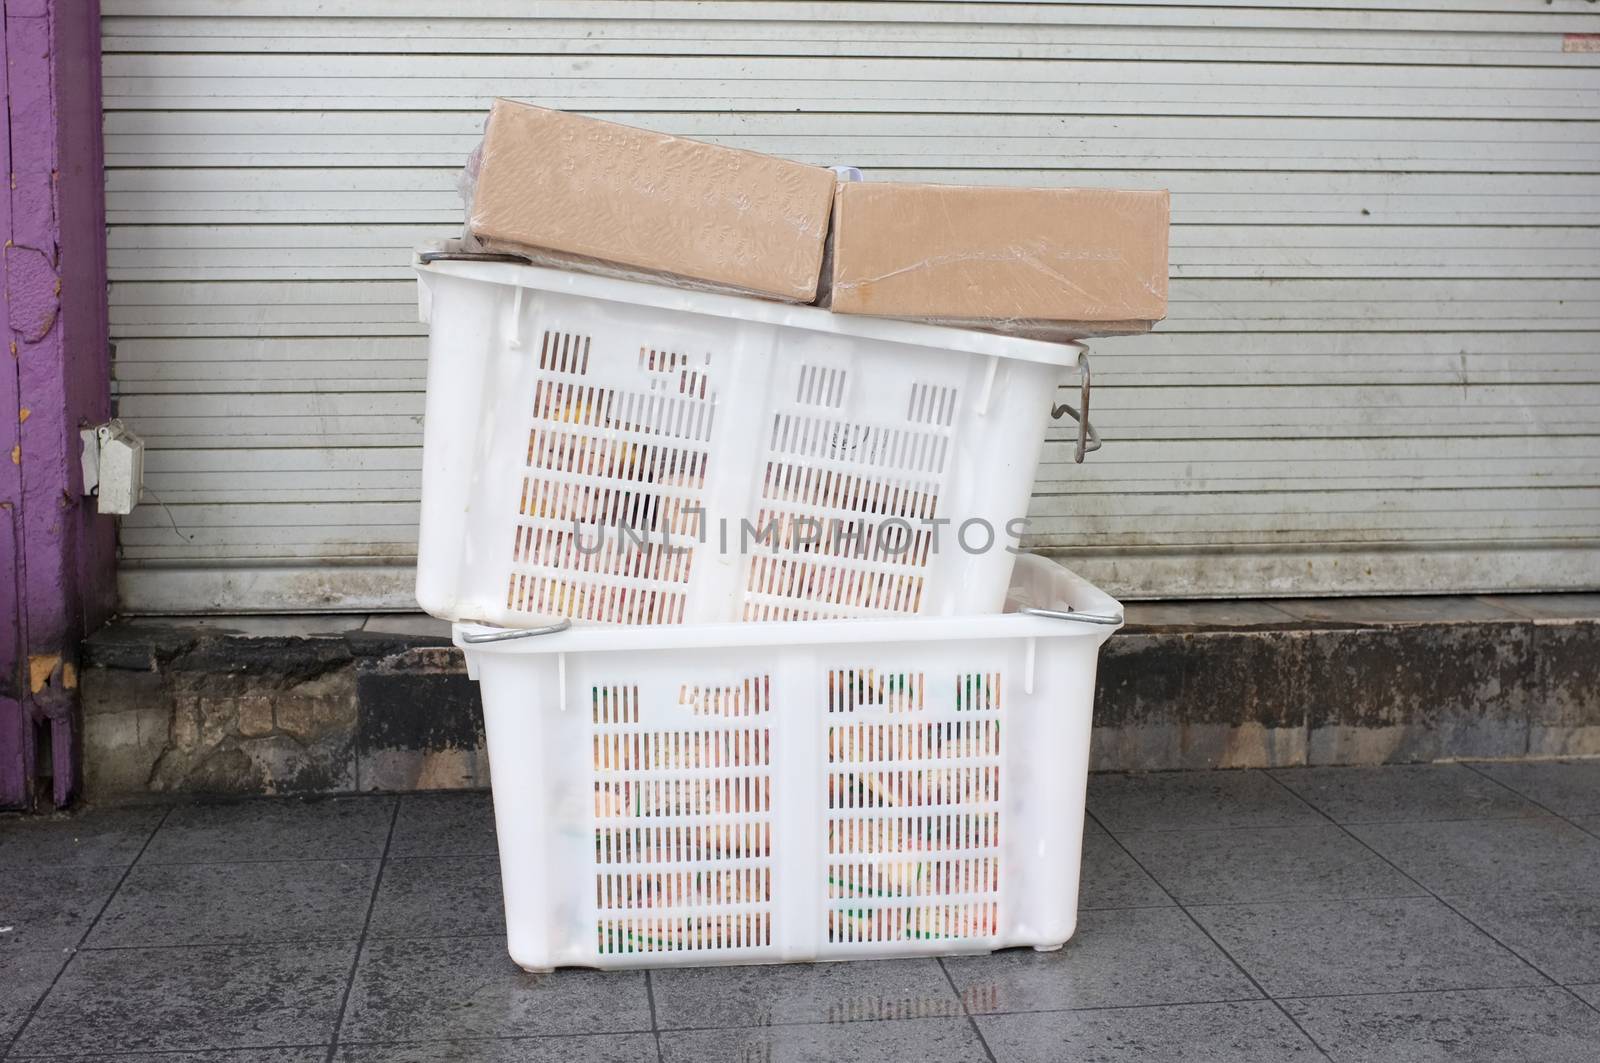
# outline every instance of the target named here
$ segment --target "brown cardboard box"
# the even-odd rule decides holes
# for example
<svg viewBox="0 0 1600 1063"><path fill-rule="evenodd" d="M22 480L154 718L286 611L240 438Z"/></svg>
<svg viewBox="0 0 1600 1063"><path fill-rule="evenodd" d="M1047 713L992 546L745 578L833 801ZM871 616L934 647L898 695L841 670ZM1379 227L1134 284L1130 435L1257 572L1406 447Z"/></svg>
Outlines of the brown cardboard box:
<svg viewBox="0 0 1600 1063"><path fill-rule="evenodd" d="M623 268L604 272L658 276L800 302L811 302L816 293L835 180L829 170L747 151L726 148L506 100L496 100L490 113L467 228L486 249L526 254L537 261Z"/></svg>
<svg viewBox="0 0 1600 1063"><path fill-rule="evenodd" d="M839 313L918 319L1051 338L1147 331L1165 315L1167 296L1169 197L1167 192L950 186L868 182L839 184L835 193L830 306Z"/></svg>

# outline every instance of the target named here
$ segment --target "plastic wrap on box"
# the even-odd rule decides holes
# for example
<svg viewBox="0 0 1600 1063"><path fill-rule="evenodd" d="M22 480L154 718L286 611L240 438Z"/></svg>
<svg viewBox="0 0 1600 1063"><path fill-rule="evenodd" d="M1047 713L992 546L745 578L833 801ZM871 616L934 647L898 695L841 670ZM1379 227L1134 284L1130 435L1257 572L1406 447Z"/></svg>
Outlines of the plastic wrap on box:
<svg viewBox="0 0 1600 1063"><path fill-rule="evenodd" d="M1167 192L1087 189L1036 189L869 182L841 184L836 188L829 275L824 284L823 303L838 313L902 318L1046 339L1145 332L1166 315L1169 201Z"/></svg>
<svg viewBox="0 0 1600 1063"><path fill-rule="evenodd" d="M469 249L516 254L536 264L706 290L736 292L795 302L815 300L835 181L829 170L747 151L726 148L511 101L496 100L484 140L461 175L461 189L468 202L466 245Z"/></svg>
<svg viewBox="0 0 1600 1063"><path fill-rule="evenodd" d="M471 231L470 223L473 201L475 194L482 154L482 140L470 152L462 170L457 174L456 189L462 201L464 222L461 235L457 240L452 242L451 250L473 253L485 251Z"/></svg>

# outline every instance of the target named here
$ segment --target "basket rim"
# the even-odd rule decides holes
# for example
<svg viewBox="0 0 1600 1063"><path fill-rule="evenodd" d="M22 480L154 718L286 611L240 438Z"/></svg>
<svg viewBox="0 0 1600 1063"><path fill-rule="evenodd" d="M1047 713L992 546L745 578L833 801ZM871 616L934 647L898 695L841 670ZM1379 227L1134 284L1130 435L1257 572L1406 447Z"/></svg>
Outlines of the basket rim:
<svg viewBox="0 0 1600 1063"><path fill-rule="evenodd" d="M1119 617L1116 623L1075 623L1054 617L1018 611L981 615L949 616L905 616L822 620L660 625L584 625L502 642L465 643L465 636L506 631L500 627L464 622L452 623L454 644L472 653L525 654L630 652L679 649L709 649L837 644L873 644L1029 638L1093 640L1097 647L1121 627L1122 604L1057 561L1037 555L1020 554L1008 607L1037 607ZM1026 592L1033 584L1051 584L1050 600L1041 600Z"/></svg>
<svg viewBox="0 0 1600 1063"><path fill-rule="evenodd" d="M838 314L821 307L764 300L751 296L706 292L512 262L439 259L425 264L416 252L412 264L421 279L430 274L699 315L766 324L849 337L1072 368L1086 345L1076 340L1052 342L914 321Z"/></svg>

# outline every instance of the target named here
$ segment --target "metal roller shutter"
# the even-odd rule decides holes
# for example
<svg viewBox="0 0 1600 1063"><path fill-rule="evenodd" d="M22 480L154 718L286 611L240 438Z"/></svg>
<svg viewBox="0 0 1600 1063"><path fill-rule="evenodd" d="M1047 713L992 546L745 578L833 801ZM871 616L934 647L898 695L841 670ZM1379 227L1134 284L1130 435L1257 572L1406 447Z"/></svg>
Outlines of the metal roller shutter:
<svg viewBox="0 0 1600 1063"><path fill-rule="evenodd" d="M406 251L460 224L454 178L492 96L506 95L819 163L854 163L885 179L1172 189L1172 313L1159 333L1098 344L1096 420L1109 445L1077 468L1064 435L1049 444L1033 507L1035 542L1123 596L1463 591L1595 587L1600 570L1600 17L1586 0L1217 0L1150 3L534 2L509 0L103 0L111 314L120 412L149 442L150 503L123 522L125 606L143 611L410 607L424 352Z"/></svg>

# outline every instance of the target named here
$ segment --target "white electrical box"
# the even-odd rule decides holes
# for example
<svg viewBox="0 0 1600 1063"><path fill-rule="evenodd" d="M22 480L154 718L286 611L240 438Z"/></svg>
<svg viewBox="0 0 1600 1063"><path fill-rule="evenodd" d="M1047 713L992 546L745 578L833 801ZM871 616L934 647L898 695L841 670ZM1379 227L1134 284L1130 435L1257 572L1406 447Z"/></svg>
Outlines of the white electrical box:
<svg viewBox="0 0 1600 1063"><path fill-rule="evenodd" d="M130 513L140 500L144 463L144 443L119 420L114 419L100 426L79 430L82 441L82 464L85 494L96 496L98 512L102 514L125 515Z"/></svg>

